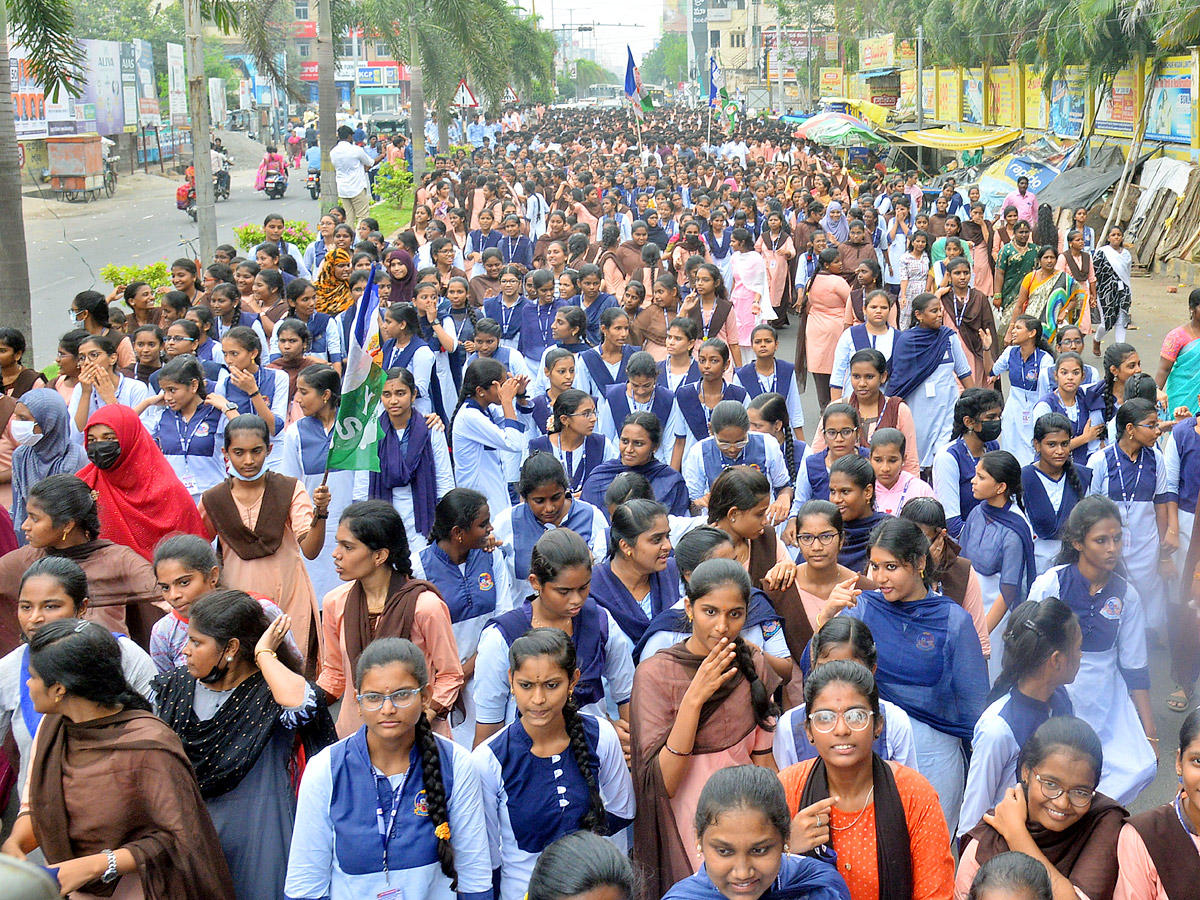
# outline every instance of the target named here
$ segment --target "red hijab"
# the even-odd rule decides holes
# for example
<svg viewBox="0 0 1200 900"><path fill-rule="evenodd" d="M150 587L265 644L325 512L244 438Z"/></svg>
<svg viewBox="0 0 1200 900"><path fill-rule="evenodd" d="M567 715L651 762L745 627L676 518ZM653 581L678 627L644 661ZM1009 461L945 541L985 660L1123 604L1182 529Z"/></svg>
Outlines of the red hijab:
<svg viewBox="0 0 1200 900"><path fill-rule="evenodd" d="M94 425L108 425L116 434L121 450L117 463L106 471L90 463L76 474L96 492L101 525L101 537L129 547L147 559L152 559L155 546L163 537L183 531L209 539L195 503L138 417L130 407L113 404L102 407L89 418L84 433Z"/></svg>

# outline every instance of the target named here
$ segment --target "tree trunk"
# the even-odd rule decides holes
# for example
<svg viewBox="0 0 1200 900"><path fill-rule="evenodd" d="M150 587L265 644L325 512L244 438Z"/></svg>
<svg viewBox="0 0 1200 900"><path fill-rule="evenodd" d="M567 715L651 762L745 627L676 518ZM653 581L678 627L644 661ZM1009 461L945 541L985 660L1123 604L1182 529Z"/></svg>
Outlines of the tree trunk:
<svg viewBox="0 0 1200 900"><path fill-rule="evenodd" d="M1132 180L1147 128L1150 105L1149 100L1150 91L1160 67L1155 62L1146 73L1142 106L1135 132L1121 176L1111 197L1109 214L1105 223L1103 237L1097 237L1102 245L1107 244L1107 236L1112 227L1120 223L1120 215L1128 185Z"/></svg>
<svg viewBox="0 0 1200 900"><path fill-rule="evenodd" d="M202 268L212 261L217 245L217 232L213 175L210 153L210 127L207 88L204 65L200 0L184 0L182 8L185 22L185 33L184 37L188 102L190 108L193 163L196 185L197 218Z"/></svg>
<svg viewBox="0 0 1200 900"><path fill-rule="evenodd" d="M319 142L322 152L320 207L322 213L329 211L338 201L335 174L328 152L337 144L337 95L335 79L335 64L333 48L333 29L331 9L331 0L317 0L318 32L317 37Z"/></svg>
<svg viewBox="0 0 1200 900"><path fill-rule="evenodd" d="M449 124L451 116L451 111L446 105L439 105L437 109L438 125L438 149L439 153L444 154L448 153L449 147Z"/></svg>
<svg viewBox="0 0 1200 900"><path fill-rule="evenodd" d="M7 36L7 4L0 1L0 94L5 100L0 106L0 220L7 223L4 240L5 252L0 255L0 321L29 337L30 348L25 361L29 365L33 360L31 298L25 234L23 224L20 164L13 105L8 99L11 94L10 66ZM53 323L60 320L56 314L45 327L55 329ZM40 360L44 365L51 360Z"/></svg>
<svg viewBox="0 0 1200 900"><path fill-rule="evenodd" d="M410 130L412 134L414 190L420 186L420 179L426 168L426 148L424 132L425 124L425 105L420 54L416 26L416 0L413 1L410 11L408 27L410 43L409 61L411 102L410 115Z"/></svg>

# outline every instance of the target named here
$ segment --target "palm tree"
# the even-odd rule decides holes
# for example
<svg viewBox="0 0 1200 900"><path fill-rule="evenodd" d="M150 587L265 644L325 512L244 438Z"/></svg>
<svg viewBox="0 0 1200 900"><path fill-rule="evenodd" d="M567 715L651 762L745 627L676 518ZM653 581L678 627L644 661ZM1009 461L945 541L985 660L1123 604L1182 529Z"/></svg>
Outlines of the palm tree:
<svg viewBox="0 0 1200 900"><path fill-rule="evenodd" d="M68 0L23 0L12 5L0 0L0 97L8 98L12 93L8 38L10 26L17 41L25 50L34 70L48 97L56 100L61 90L78 97L80 91L77 80L82 68L83 56L72 35L72 16ZM12 102L2 102L0 106L0 221L6 222L5 251L0 257L0 320L29 336L32 328L31 299L26 242L23 225L19 153Z"/></svg>

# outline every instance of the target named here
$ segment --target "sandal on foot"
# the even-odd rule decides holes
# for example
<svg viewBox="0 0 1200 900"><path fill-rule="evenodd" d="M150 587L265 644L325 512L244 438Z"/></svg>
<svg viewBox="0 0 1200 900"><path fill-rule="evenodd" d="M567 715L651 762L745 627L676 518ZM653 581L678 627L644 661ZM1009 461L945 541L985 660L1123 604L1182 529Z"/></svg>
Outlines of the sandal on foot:
<svg viewBox="0 0 1200 900"><path fill-rule="evenodd" d="M1182 713L1190 711L1193 704L1193 700L1189 693L1183 687L1178 687L1165 701L1167 708L1172 711Z"/></svg>

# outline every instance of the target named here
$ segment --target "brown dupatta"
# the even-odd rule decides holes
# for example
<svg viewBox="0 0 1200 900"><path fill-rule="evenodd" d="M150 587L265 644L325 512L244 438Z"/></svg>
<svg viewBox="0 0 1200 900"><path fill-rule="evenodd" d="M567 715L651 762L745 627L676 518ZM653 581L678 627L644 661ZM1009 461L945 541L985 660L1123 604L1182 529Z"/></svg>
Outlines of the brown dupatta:
<svg viewBox="0 0 1200 900"><path fill-rule="evenodd" d="M1082 267L1078 266L1075 261L1073 255L1068 247L1066 251L1062 254L1065 260L1066 265L1072 277L1083 285L1087 285L1091 274L1093 265L1091 257L1086 251L1081 254L1081 259L1083 263Z"/></svg>
<svg viewBox="0 0 1200 900"><path fill-rule="evenodd" d="M228 479L203 493L202 502L217 531L220 541L229 547L240 558L247 561L271 556L279 549L290 518L290 508L298 479L269 470L264 473L264 493L258 516L253 529L246 526L232 494L232 479Z"/></svg>
<svg viewBox="0 0 1200 900"><path fill-rule="evenodd" d="M813 634L813 629L795 584L784 590L767 590L763 585L763 578L777 562L777 534L770 527L764 529L761 535L750 542L749 570L752 586L763 591L774 609L781 616L785 640L794 660L799 661Z"/></svg>
<svg viewBox="0 0 1200 900"><path fill-rule="evenodd" d="M362 651L377 635L410 639L418 595L425 591L431 591L440 598L441 594L433 583L392 571L387 598L373 635L369 620L366 597L360 581L355 581L346 599L343 622L343 628L348 660L347 671L353 672Z"/></svg>
<svg viewBox="0 0 1200 900"><path fill-rule="evenodd" d="M193 770L177 736L149 711L128 709L87 723L74 723L57 714L43 717L29 774L29 789L35 835L50 865L111 848L127 849L134 857L144 895L149 900L233 900L235 893L219 840L199 790ZM85 885L87 892L110 897L118 885L95 882ZM68 810L63 777L71 777L73 821Z"/></svg>
<svg viewBox="0 0 1200 900"><path fill-rule="evenodd" d="M960 339L966 351L979 361L980 371L989 372L1001 347L991 304L986 296L976 288L969 288L966 302L960 317L955 320ZM952 289L943 300L943 309L953 317L956 299ZM981 329L990 333L992 338L992 348L985 351L979 333Z"/></svg>
<svg viewBox="0 0 1200 900"><path fill-rule="evenodd" d="M1124 808L1105 795L1097 792L1088 811L1071 826L1058 833L1034 824L1027 825L1031 838L1049 862L1081 892L1091 898L1112 897L1118 874L1117 856L1116 852L1118 836L1127 814ZM1003 837L989 825L981 823L968 833L963 843L964 850L969 840L977 840L976 860L981 866L993 857L1010 849Z"/></svg>
<svg viewBox="0 0 1200 900"><path fill-rule="evenodd" d="M1128 822L1140 836L1155 867L1160 881L1169 900L1184 900L1195 896L1200 879L1200 857L1191 838L1183 828L1174 801L1131 817Z"/></svg>
<svg viewBox="0 0 1200 900"><path fill-rule="evenodd" d="M632 771L639 812L634 821L634 860L646 881L646 895L655 898L663 896L675 883L693 874L688 849L684 848L658 759L674 724L682 698L705 657L690 652L683 641L642 661L635 674L631 709L635 711L631 721ZM691 756L714 753L728 749L745 739L757 726L750 701L749 683L739 671L715 692L701 710ZM770 692L779 681L763 663L762 652L752 646L755 663Z"/></svg>

